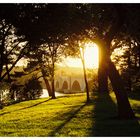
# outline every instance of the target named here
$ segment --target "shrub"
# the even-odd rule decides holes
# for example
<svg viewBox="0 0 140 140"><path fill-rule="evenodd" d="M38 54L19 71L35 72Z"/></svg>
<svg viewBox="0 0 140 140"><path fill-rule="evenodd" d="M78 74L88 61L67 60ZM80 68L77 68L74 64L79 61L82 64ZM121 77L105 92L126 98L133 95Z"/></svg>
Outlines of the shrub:
<svg viewBox="0 0 140 140"><path fill-rule="evenodd" d="M36 76L33 76L32 78L25 83L23 91L23 95L25 99L26 100L37 99L38 98L43 94L41 85Z"/></svg>

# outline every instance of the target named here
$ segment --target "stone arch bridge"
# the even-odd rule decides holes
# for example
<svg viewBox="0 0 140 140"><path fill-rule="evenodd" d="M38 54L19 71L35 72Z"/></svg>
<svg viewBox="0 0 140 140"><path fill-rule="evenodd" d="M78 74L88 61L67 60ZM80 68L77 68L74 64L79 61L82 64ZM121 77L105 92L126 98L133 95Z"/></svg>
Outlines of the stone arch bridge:
<svg viewBox="0 0 140 140"><path fill-rule="evenodd" d="M62 76L60 77L56 77L55 82L55 90L58 91L66 93L75 92L84 92L85 90L85 85L84 78L82 77L78 77L66 76Z"/></svg>

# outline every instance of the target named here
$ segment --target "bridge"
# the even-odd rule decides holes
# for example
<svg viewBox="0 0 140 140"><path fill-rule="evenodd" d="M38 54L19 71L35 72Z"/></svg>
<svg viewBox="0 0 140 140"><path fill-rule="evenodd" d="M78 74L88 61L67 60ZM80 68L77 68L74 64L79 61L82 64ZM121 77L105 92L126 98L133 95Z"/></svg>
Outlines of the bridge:
<svg viewBox="0 0 140 140"><path fill-rule="evenodd" d="M58 76L60 77L56 77L55 80L55 90L61 92L67 93L72 92L84 92L85 90L85 82L83 77L79 77L75 76L77 77L67 76Z"/></svg>

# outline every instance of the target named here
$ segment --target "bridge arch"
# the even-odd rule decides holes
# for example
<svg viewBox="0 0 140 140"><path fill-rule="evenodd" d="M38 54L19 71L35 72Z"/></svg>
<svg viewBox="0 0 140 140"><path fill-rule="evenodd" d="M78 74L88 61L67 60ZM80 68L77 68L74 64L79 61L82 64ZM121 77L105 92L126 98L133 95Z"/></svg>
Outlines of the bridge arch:
<svg viewBox="0 0 140 140"><path fill-rule="evenodd" d="M81 91L81 88L79 82L76 80L75 80L72 85L72 90L75 91Z"/></svg>
<svg viewBox="0 0 140 140"><path fill-rule="evenodd" d="M66 81L64 81L62 87L62 89L68 89L68 82Z"/></svg>

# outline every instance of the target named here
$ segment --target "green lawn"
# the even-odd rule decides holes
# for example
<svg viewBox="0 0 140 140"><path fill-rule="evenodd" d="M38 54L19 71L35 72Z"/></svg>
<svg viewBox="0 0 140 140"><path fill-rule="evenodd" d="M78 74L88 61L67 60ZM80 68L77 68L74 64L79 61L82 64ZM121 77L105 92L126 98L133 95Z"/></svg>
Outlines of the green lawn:
<svg viewBox="0 0 140 140"><path fill-rule="evenodd" d="M85 94L78 94L72 95L68 95L65 97L58 97L57 99L53 100L46 98L18 103L4 108L0 112L0 136L58 136L56 137L63 136L140 136L140 130L138 121L134 120L126 120L128 121L120 120L116 118L117 113L116 112L116 107L114 97L113 95L109 96L98 97L95 93L92 97L92 101L86 105L86 98ZM130 99L131 103L137 117L140 118L140 101Z"/></svg>

